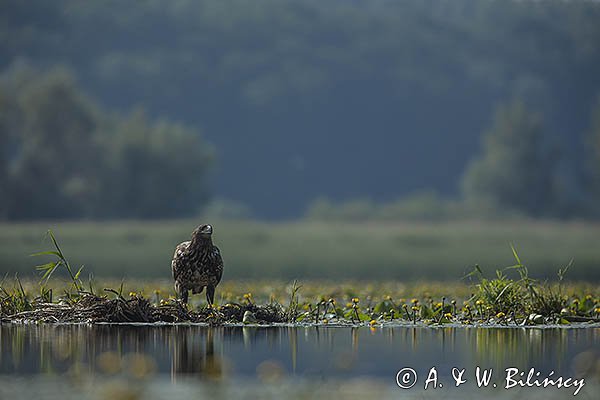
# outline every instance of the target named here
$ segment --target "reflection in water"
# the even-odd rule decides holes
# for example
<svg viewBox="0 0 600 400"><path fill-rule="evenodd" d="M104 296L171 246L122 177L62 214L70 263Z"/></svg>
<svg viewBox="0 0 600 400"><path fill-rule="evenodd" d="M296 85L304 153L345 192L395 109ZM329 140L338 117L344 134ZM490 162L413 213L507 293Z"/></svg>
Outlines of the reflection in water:
<svg viewBox="0 0 600 400"><path fill-rule="evenodd" d="M173 382L177 382L177 377L183 375L217 380L221 378L223 374L223 363L222 358L219 354L215 354L214 336L220 334L222 335L221 328L206 329L198 331L194 331L187 327L174 326L175 332L168 337L168 346L171 350L172 357L171 364L171 377Z"/></svg>
<svg viewBox="0 0 600 400"><path fill-rule="evenodd" d="M449 376L452 367L473 369L477 366L499 370L511 367L527 370L532 367L547 374L552 369L558 374L584 374L589 378L599 377L600 329L511 329L388 327L372 330L368 328L304 327L214 327L191 325L10 325L0 325L0 373L25 376L65 374L118 375L139 378L157 373L169 377L174 384L186 378L220 381L233 376L256 377L264 381L287 375L312 378L350 378L358 376L370 376L392 382L397 371L407 365L421 372L436 365L441 375Z"/></svg>

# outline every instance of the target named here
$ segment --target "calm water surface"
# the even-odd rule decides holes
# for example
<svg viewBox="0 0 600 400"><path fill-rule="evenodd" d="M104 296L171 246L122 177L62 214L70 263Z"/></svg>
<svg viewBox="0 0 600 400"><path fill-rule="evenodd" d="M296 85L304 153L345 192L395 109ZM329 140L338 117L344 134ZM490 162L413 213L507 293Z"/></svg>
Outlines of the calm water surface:
<svg viewBox="0 0 600 400"><path fill-rule="evenodd" d="M516 386L505 389L507 369L516 373L512 382L520 379L526 382L527 375L533 367L532 380L562 377L585 382L575 398L600 399L600 328L557 329L443 328L406 327L357 328L337 327L214 327L191 325L22 325L0 324L0 399L31 398L106 398L117 399L191 398L279 398L283 396L299 398L321 398L329 394L346 398L380 397L385 398L473 398L490 397L507 398L572 398L577 386L559 389L551 385L544 389ZM479 388L476 379L476 368L491 370L492 377L487 387ZM408 387L416 376L416 383L409 389L401 389L395 380ZM456 378L462 369L462 386L455 387ZM423 385L430 378L427 391Z"/></svg>

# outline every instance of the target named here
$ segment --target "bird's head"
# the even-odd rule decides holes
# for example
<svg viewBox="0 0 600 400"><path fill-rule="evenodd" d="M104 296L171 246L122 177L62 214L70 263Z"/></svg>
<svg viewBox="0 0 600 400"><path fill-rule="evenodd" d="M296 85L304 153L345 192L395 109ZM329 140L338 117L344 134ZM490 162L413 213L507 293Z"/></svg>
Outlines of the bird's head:
<svg viewBox="0 0 600 400"><path fill-rule="evenodd" d="M192 236L192 240L205 240L211 237L213 230L211 225L209 224L204 224L200 225L193 231Z"/></svg>

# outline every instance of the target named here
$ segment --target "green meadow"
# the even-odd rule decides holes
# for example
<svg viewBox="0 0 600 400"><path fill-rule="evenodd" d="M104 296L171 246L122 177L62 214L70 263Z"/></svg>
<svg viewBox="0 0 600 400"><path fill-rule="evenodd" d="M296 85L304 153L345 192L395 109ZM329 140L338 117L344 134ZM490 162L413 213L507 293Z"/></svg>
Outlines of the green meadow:
<svg viewBox="0 0 600 400"><path fill-rule="evenodd" d="M574 260L566 275L567 280L600 281L600 225L574 222L534 222L528 221L417 223L331 223L300 221L277 223L250 221L209 221L215 226L214 241L221 249L226 263L224 279L328 279L341 280L358 279L381 280L457 280L473 270L474 265L479 265L486 276L494 276L495 270L514 265L514 260L510 245L514 245L533 278L555 279L557 270ZM0 224L0 272L10 275L16 273L25 278L35 277L34 266L45 262L41 257L33 258L28 255L53 247L45 232L52 229L65 254L74 266L86 265L82 277L92 273L97 277L134 279L143 278L170 278L170 262L174 246L187 239L199 220L166 220L155 222L124 221L114 222L47 222Z"/></svg>

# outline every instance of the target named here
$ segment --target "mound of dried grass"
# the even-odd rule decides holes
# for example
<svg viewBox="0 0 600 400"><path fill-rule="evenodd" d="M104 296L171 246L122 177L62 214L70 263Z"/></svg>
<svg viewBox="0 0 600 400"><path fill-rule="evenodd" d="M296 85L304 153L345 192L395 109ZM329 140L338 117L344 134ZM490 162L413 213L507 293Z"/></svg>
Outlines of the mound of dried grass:
<svg viewBox="0 0 600 400"><path fill-rule="evenodd" d="M191 311L179 301L171 301L157 306L142 296L132 296L128 300L120 295L111 299L106 296L99 296L89 293L82 293L80 297L73 301L63 301L58 303L34 302L31 310L24 311L11 315L4 315L1 322L35 322L58 323L123 323L186 322L220 324L227 323L241 323L245 311L251 311L259 322L266 323L284 322L286 317L282 306L274 303L261 306L253 304L245 304L229 303L217 308L204 308Z"/></svg>

